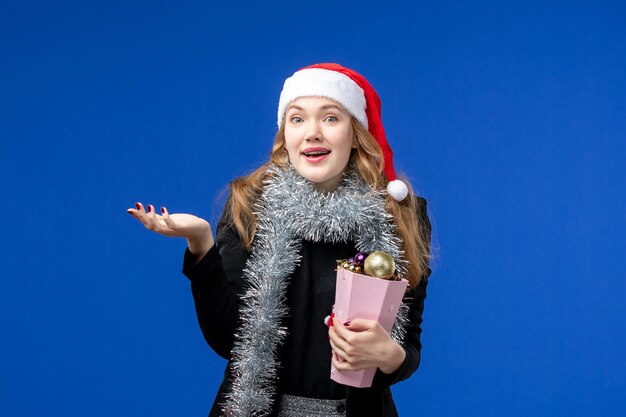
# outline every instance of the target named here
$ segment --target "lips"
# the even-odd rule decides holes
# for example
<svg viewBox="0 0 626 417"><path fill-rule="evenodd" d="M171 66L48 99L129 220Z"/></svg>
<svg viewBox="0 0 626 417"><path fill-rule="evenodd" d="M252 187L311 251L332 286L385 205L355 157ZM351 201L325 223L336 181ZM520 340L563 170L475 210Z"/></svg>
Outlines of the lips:
<svg viewBox="0 0 626 417"><path fill-rule="evenodd" d="M326 148L320 147L310 147L304 149L301 153L304 159L310 163L315 163L320 162L325 159L331 154L331 150Z"/></svg>
<svg viewBox="0 0 626 417"><path fill-rule="evenodd" d="M304 149L301 153L305 156L308 157L317 157L327 155L331 152L330 150L325 148L319 147L312 147Z"/></svg>

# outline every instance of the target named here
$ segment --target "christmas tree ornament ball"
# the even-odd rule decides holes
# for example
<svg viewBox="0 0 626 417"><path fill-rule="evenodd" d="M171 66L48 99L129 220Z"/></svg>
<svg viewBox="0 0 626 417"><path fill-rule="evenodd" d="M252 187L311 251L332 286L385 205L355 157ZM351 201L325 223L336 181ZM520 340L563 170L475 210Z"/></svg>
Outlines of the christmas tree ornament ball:
<svg viewBox="0 0 626 417"><path fill-rule="evenodd" d="M393 257L387 253L383 252L377 251L372 253L365 259L364 266L364 270L366 274L375 277L385 279L389 279L393 277L395 272L395 263Z"/></svg>

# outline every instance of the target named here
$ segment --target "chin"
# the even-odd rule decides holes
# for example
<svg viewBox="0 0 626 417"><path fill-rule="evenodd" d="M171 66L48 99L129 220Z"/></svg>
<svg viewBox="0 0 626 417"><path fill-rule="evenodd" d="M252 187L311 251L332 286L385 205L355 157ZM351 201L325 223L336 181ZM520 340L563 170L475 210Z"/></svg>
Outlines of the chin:
<svg viewBox="0 0 626 417"><path fill-rule="evenodd" d="M324 175L325 176L305 176L305 178L314 183L315 187L321 190L330 192L335 190L341 181L341 171L340 173Z"/></svg>
<svg viewBox="0 0 626 417"><path fill-rule="evenodd" d="M336 166L307 166L304 164L294 164L296 171L304 178L323 188L329 183L334 185L335 181L338 183L341 176L345 168L338 170ZM328 164L331 165L338 165L336 164Z"/></svg>
<svg viewBox="0 0 626 417"><path fill-rule="evenodd" d="M314 183L322 183L327 181L331 179L335 176L329 173L305 172L300 172L300 175L306 179Z"/></svg>

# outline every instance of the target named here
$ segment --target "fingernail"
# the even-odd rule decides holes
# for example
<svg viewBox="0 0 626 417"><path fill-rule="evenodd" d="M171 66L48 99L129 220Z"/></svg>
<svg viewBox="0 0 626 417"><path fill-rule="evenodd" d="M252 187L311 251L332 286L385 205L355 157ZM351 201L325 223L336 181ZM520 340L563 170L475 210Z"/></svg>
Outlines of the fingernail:
<svg viewBox="0 0 626 417"><path fill-rule="evenodd" d="M161 213L164 214L165 212L165 208L163 207L161 207Z"/></svg>
<svg viewBox="0 0 626 417"><path fill-rule="evenodd" d="M137 202L136 205L137 210L140 210L141 208L140 204Z"/></svg>
<svg viewBox="0 0 626 417"><path fill-rule="evenodd" d="M344 326L348 327L349 325L350 327L351 322L349 321L345 323L344 322Z"/></svg>
<svg viewBox="0 0 626 417"><path fill-rule="evenodd" d="M127 213L131 214L132 215L131 209L127 209Z"/></svg>
<svg viewBox="0 0 626 417"><path fill-rule="evenodd" d="M152 212L152 205L148 205L148 211L149 213Z"/></svg>

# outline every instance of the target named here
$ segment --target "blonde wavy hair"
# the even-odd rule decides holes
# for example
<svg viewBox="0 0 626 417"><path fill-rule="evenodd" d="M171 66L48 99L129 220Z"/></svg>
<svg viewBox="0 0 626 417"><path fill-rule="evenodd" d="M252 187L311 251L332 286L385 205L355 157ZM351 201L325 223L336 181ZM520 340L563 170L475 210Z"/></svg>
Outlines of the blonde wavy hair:
<svg viewBox="0 0 626 417"><path fill-rule="evenodd" d="M271 164L285 168L289 163L284 134L285 127L284 120L275 137L269 161L248 175L237 178L230 183L230 194L226 211L226 222L232 225L241 238L245 247L249 250L255 237L257 219L254 213L255 203L262 193L264 181L269 175L267 167ZM423 207L418 207L419 203L412 191L410 184L404 179L409 188L409 196L400 203L388 196L386 200L386 209L395 219L398 234L402 241L402 246L408 265L407 277L410 288L415 288L428 272L430 237L430 227ZM374 189L385 189L388 181L384 173L384 162L382 151L375 138L352 116L351 121L357 145L350 158L350 162L355 164L362 178ZM422 218L418 218L418 210L423 214Z"/></svg>

